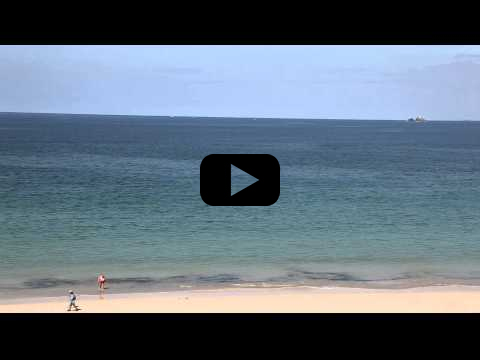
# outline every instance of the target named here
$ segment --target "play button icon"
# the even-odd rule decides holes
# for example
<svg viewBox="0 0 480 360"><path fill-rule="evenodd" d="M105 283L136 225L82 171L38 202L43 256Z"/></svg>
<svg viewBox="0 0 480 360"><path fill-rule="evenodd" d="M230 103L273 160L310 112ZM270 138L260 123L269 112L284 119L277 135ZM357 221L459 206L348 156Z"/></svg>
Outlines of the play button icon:
<svg viewBox="0 0 480 360"><path fill-rule="evenodd" d="M235 194L249 186L260 180L241 170L237 167L231 164L231 196L235 195Z"/></svg>
<svg viewBox="0 0 480 360"><path fill-rule="evenodd" d="M203 201L209 205L216 206L268 206L274 204L280 196L280 167L276 158L271 155L265 154L213 154L204 158L200 167L200 191Z"/></svg>

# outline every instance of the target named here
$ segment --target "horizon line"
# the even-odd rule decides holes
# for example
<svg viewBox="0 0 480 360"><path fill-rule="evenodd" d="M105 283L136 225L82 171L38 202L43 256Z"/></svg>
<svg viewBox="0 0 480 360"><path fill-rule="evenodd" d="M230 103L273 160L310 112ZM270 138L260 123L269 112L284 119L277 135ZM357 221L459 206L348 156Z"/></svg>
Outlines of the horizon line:
<svg viewBox="0 0 480 360"><path fill-rule="evenodd" d="M174 118L204 118L219 119L223 118L240 119L248 119L252 120L263 119L296 120L333 120L346 121L350 120L359 121L407 121L409 118L403 119L365 118L328 118L290 117L277 117L255 116L224 116L182 115L146 115L118 114L96 113L73 113L51 112L33 112L11 111L0 111L0 114L30 114L53 115L68 115L91 116L117 116L126 117L130 116L139 117L151 117ZM436 121L462 121L471 122L480 121L480 120L467 119L453 120L427 119L427 122Z"/></svg>

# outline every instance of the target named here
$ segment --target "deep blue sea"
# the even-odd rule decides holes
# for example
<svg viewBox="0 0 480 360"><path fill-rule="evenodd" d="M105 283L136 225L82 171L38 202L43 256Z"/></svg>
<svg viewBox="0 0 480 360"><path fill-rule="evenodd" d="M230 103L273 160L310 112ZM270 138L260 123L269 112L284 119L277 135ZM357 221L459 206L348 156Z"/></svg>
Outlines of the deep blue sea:
<svg viewBox="0 0 480 360"><path fill-rule="evenodd" d="M0 114L0 297L63 295L68 287L83 293L96 293L96 275L106 273L110 292L120 292L230 287L309 286L405 287L435 284L480 284L480 122L432 121L417 125L401 121L206 118L31 114L5 114ZM215 153L257 153L275 155L281 166L281 194L277 203L268 207L211 207L202 202L199 191L199 168L203 157Z"/></svg>

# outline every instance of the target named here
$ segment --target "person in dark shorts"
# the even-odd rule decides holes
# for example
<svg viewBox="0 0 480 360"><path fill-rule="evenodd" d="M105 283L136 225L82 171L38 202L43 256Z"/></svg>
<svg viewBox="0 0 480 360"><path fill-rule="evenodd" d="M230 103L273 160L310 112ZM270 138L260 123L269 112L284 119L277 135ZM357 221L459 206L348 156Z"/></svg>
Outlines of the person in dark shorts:
<svg viewBox="0 0 480 360"><path fill-rule="evenodd" d="M67 311L71 311L72 306L74 307L76 311L80 310L80 309L76 304L76 296L73 290L69 290L69 309L68 307Z"/></svg>
<svg viewBox="0 0 480 360"><path fill-rule="evenodd" d="M100 290L105 290L105 285L106 279L103 273L99 275L97 281L98 285Z"/></svg>

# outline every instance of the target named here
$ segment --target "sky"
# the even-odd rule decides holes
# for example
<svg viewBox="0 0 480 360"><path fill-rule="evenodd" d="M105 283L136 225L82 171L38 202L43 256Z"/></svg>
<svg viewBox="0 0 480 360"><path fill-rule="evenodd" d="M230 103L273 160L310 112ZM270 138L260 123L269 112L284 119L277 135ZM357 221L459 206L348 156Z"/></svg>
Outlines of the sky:
<svg viewBox="0 0 480 360"><path fill-rule="evenodd" d="M207 46L38 46L0 46L0 112L30 112L149 115L236 117L324 118L337 119L405 119L419 115L434 120L480 120L480 46Z"/></svg>

